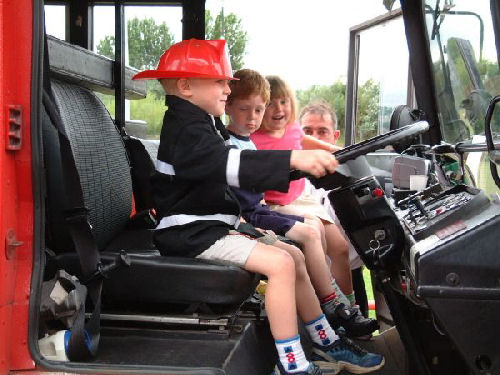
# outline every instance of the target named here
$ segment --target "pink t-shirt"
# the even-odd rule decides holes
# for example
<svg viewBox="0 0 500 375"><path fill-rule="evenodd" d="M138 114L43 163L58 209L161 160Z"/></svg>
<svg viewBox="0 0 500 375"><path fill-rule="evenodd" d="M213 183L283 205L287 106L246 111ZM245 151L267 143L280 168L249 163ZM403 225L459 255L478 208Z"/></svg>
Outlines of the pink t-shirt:
<svg viewBox="0 0 500 375"><path fill-rule="evenodd" d="M262 128L257 131L250 136L251 140L255 143L257 149L270 150L298 150L302 149L301 142L304 134L298 123L287 125L284 135L280 138L278 138L271 136L262 130ZM270 204L285 205L289 204L299 197L304 190L306 180L302 179L290 181L288 193L284 193L276 191L267 191L264 196L266 203Z"/></svg>

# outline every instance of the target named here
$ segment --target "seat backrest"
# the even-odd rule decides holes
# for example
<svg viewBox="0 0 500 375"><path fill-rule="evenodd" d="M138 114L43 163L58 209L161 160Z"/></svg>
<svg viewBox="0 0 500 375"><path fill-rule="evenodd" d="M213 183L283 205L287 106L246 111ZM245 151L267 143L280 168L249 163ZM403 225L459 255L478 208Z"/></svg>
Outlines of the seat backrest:
<svg viewBox="0 0 500 375"><path fill-rule="evenodd" d="M83 87L57 81L53 81L52 86L63 124L71 144L80 179L86 207L89 211L90 220L98 246L101 250L117 233L123 230L129 219L132 208L132 183L129 164L124 143L108 111L94 93ZM48 234L48 245L55 251L70 251L72 246L68 235L60 232L67 232L63 218L63 211L66 207L61 199L64 195L60 166L60 157L56 130L50 130L51 124L44 117L44 150L46 163L49 216L49 231L58 231L57 236Z"/></svg>

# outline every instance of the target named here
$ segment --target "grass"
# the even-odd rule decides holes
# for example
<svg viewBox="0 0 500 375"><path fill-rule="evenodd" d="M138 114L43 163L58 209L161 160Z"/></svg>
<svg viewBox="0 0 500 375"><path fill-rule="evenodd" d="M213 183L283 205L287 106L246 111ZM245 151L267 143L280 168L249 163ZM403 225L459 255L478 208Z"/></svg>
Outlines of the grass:
<svg viewBox="0 0 500 375"><path fill-rule="evenodd" d="M141 100L130 100L130 117L132 120L136 119L145 121L147 124L147 133L149 138L158 138L159 134L160 134L163 121L163 117L166 110L165 101L164 97L157 97L154 95L148 95L147 97ZM114 96L96 93L107 109L112 117L114 118L115 112L115 101Z"/></svg>

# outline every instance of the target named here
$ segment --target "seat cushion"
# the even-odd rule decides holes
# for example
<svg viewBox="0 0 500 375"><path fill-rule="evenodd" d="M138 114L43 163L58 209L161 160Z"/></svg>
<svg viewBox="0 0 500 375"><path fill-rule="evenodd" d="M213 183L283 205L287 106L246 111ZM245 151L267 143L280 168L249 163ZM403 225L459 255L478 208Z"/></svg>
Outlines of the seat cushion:
<svg viewBox="0 0 500 375"><path fill-rule="evenodd" d="M140 307L140 304L165 304L174 303L189 304L202 302L207 304L238 305L244 302L253 291L259 280L259 276L235 266L191 258L161 256L157 250L140 251L128 252L131 259L131 267L123 267L113 271L105 281L103 286L104 300L111 301L128 302ZM56 256L55 260L58 266L79 277L81 276L78 256L74 253L65 253ZM101 258L104 265L114 260L119 252L102 252Z"/></svg>

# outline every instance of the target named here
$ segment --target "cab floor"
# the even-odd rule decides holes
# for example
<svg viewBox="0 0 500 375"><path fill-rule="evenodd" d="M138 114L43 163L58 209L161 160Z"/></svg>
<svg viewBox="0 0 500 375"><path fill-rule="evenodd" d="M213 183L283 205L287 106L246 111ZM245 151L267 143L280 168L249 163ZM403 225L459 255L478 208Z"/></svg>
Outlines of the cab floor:
<svg viewBox="0 0 500 375"><path fill-rule="evenodd" d="M276 360L275 348L267 325L250 322L245 325L241 333L234 332L230 334L213 331L200 331L123 328L103 328L102 333L99 354L93 363L154 367L161 367L165 369L182 368L193 371L203 368L203 373L233 375L269 375ZM405 373L405 353L398 334L394 327L366 341L356 341L360 346L369 351L382 354L385 358L385 366L379 370L371 373L375 375L401 375ZM309 344L302 339L307 353ZM339 375L349 374L346 370Z"/></svg>
<svg viewBox="0 0 500 375"><path fill-rule="evenodd" d="M276 360L274 344L267 325L253 322L243 323L241 332L233 331L229 334L225 331L154 329L122 328L107 328L101 329L101 339L98 356L94 361L95 364L128 365L135 367L139 366L142 374L149 369L157 371L161 368L162 373L173 373L180 370L187 374L254 375L269 375Z"/></svg>
<svg viewBox="0 0 500 375"><path fill-rule="evenodd" d="M380 369L369 374L376 375L405 375L405 351L396 328L393 327L378 335L373 336L370 340L354 340L356 344L357 344L365 350L383 355L385 359L385 365ZM303 327L301 327L301 340L307 355L311 349L311 344L310 340L306 339L307 335L306 335ZM351 373L344 370L337 374L339 375L347 375Z"/></svg>
<svg viewBox="0 0 500 375"><path fill-rule="evenodd" d="M401 375L405 374L405 358L406 356L402 342L395 327L393 327L374 337L368 341L364 341L356 340L356 343L368 351L378 353L384 355L385 359L385 366L380 369L380 370L370 373L374 375ZM339 374L349 374L344 371Z"/></svg>

